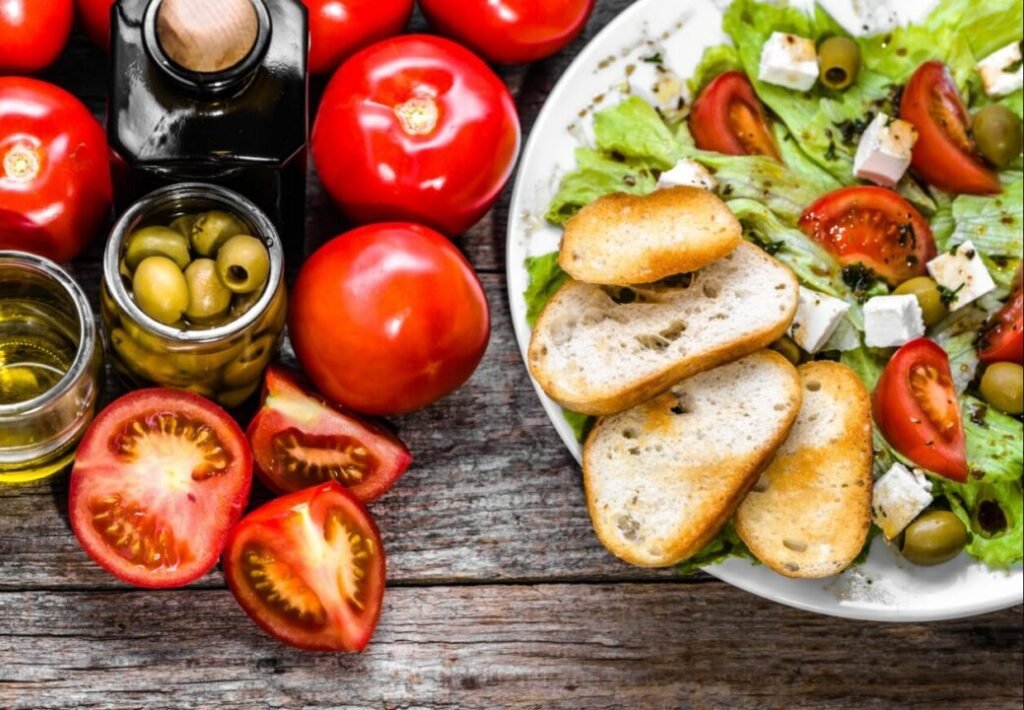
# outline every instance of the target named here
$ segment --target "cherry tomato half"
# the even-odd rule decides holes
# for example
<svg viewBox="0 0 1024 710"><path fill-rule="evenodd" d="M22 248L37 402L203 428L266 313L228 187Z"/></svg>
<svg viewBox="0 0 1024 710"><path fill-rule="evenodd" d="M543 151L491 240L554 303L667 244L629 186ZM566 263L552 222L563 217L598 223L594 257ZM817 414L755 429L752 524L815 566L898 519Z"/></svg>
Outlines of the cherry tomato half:
<svg viewBox="0 0 1024 710"><path fill-rule="evenodd" d="M998 362L1013 362L1024 364L1024 288L1019 280L1016 288L1001 310L995 315L982 332L978 344L980 359L987 364Z"/></svg>
<svg viewBox="0 0 1024 710"><path fill-rule="evenodd" d="M61 53L70 36L74 14L72 0L0 0L0 74L15 74L36 73L50 66Z"/></svg>
<svg viewBox="0 0 1024 710"><path fill-rule="evenodd" d="M463 233L479 220L494 203L510 175L518 151L520 131L514 103L505 85L485 63L461 46L439 37L408 35L384 40L352 56L335 74L325 91L312 132L312 156L326 190L345 213L359 223L389 220L405 220L423 223L451 236Z"/></svg>
<svg viewBox="0 0 1024 710"><path fill-rule="evenodd" d="M466 259L444 236L425 227L400 222L365 226L333 239L313 254L302 267L291 295L288 329L296 354L311 381L330 400L352 410L379 415L399 414L422 408L455 390L471 376L483 356L490 334L489 309L482 286Z"/></svg>
<svg viewBox="0 0 1024 710"><path fill-rule="evenodd" d="M97 45L103 49L109 51L110 41L111 8L117 0L74 0L78 17L90 39Z"/></svg>
<svg viewBox="0 0 1024 710"><path fill-rule="evenodd" d="M262 405L247 429L259 477L275 493L285 493L334 480L345 486L363 502L374 500L391 488L413 460L409 451L396 436L382 428L333 406L301 385L293 374L278 366L271 366L267 371Z"/></svg>
<svg viewBox="0 0 1024 710"><path fill-rule="evenodd" d="M8 77L0 79L0 248L28 251L61 262L72 260L86 246L102 225L110 209L112 194L108 149L104 130L84 105L68 92L51 84L34 79Z"/></svg>
<svg viewBox="0 0 1024 710"><path fill-rule="evenodd" d="M499 3L483 0L420 0L420 7L433 28L442 34L452 37L489 61L504 64L517 64L531 62L553 55L574 40L583 29L594 7L594 0L562 0L555 2L544 0L504 0Z"/></svg>
<svg viewBox="0 0 1024 710"><path fill-rule="evenodd" d="M984 163L969 133L970 117L963 103L947 67L939 61L929 61L919 67L909 81L903 93L900 108L900 117L916 126L919 137L913 150L912 169L926 182L948 192L976 194L993 194L1001 191L998 174Z"/></svg>
<svg viewBox="0 0 1024 710"><path fill-rule="evenodd" d="M932 232L926 220L906 199L891 190L872 186L858 186L839 189L822 197L806 210L799 221L801 229L835 255L843 266L861 263L893 285L926 273L926 263L936 255L936 246Z"/></svg>
<svg viewBox="0 0 1024 710"><path fill-rule="evenodd" d="M409 22L414 6L414 0L303 0L309 11L310 39L309 70L314 74L324 74L332 72L351 54L375 42L401 33Z"/></svg>
<svg viewBox="0 0 1024 710"><path fill-rule="evenodd" d="M966 448L960 409L953 383L947 354L939 345L922 337L901 347L890 360L877 384L873 397L873 414L875 422L890 445L923 468L959 482L967 480Z"/></svg>
<svg viewBox="0 0 1024 710"><path fill-rule="evenodd" d="M183 586L199 578L213 567L222 551L227 535L247 504L252 478L252 458L243 432L226 412L206 399L187 392L160 388L141 390L121 397L100 413L88 429L77 452L70 480L69 506L71 527L87 554L103 568L124 581L138 586L156 588Z"/></svg>
<svg viewBox="0 0 1024 710"><path fill-rule="evenodd" d="M368 512L352 494L334 481L278 498L248 514L232 531L225 549L223 563L228 584L242 608L268 634L289 645L307 650L328 651L361 651L367 646L379 618L385 585L386 563L379 532Z"/></svg>
<svg viewBox="0 0 1024 710"><path fill-rule="evenodd" d="M737 71L722 73L713 80L702 90L694 104L689 119L690 128L698 148L730 155L763 155L780 160L780 154L770 130L764 109L745 73Z"/></svg>

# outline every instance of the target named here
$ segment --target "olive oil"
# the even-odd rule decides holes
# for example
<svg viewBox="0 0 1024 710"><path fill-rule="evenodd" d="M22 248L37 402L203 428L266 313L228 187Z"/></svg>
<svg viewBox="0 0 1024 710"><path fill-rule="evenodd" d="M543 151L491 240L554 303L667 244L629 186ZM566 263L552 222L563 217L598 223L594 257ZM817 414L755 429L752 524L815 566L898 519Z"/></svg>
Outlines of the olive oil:
<svg viewBox="0 0 1024 710"><path fill-rule="evenodd" d="M69 370L77 352L77 325L71 316L58 310L54 305L28 299L0 300L0 404L16 404L36 398L51 390ZM0 445L4 445L4 433L0 431Z"/></svg>

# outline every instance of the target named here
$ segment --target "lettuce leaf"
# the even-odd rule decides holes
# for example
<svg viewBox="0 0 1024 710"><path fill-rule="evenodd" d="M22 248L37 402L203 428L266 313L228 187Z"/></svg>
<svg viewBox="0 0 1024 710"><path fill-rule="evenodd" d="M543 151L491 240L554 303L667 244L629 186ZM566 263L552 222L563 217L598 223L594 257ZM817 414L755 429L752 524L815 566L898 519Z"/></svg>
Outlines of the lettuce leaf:
<svg viewBox="0 0 1024 710"><path fill-rule="evenodd" d="M967 444L967 460L972 479L988 482L1019 482L1024 474L1024 449L1021 444L1024 439L1024 426L1021 422L990 407L980 400L968 395L961 398L961 408Z"/></svg>
<svg viewBox="0 0 1024 710"><path fill-rule="evenodd" d="M615 106L594 114L594 125L597 147L607 154L623 156L641 165L663 170L671 169L683 155L683 148L655 109L643 99L633 96Z"/></svg>
<svg viewBox="0 0 1024 710"><path fill-rule="evenodd" d="M1002 194L993 196L960 195L953 200L951 209L955 228L949 238L937 243L940 250L947 250L967 240L971 241L978 250L986 266L1001 289L1000 295L1004 296L1009 293L1024 250L1024 178L1018 178L1005 186Z"/></svg>
<svg viewBox="0 0 1024 710"><path fill-rule="evenodd" d="M646 194L655 190L656 178L648 167L626 161L613 160L591 149L581 148L576 150L577 169L563 177L559 190L551 202L545 219L556 225L562 225L581 208L604 195L617 192L636 194Z"/></svg>
<svg viewBox="0 0 1024 710"><path fill-rule="evenodd" d="M1005 568L1022 561L1024 544L1024 492L1019 481L1002 481L991 483L977 483L962 485L943 480L941 487L953 513L961 520L970 532L970 541L965 549L967 553L994 568ZM984 530L981 521L997 519L1000 512L1006 527L1000 532L993 534Z"/></svg>
<svg viewBox="0 0 1024 710"><path fill-rule="evenodd" d="M558 263L558 251L540 256L526 258L526 266L529 277L528 287L524 293L524 297L527 307L527 321L532 329L535 325L536 321L548 302L568 279L568 275L561 268Z"/></svg>
<svg viewBox="0 0 1024 710"><path fill-rule="evenodd" d="M1020 40L1024 32L1024 5L1018 0L986 0L982 3L975 0L942 0L934 9L924 24L925 28L931 31L955 30L964 38L977 58L982 59L1013 41Z"/></svg>
<svg viewBox="0 0 1024 710"><path fill-rule="evenodd" d="M568 422L574 433L576 440L581 443L585 440L590 431L596 421L596 417L575 412L563 408L562 411L564 419Z"/></svg>
<svg viewBox="0 0 1024 710"><path fill-rule="evenodd" d="M694 555L678 564L675 569L679 573L683 575L691 575L699 572L701 568L719 563L731 557L738 556L752 560L756 564L760 564L753 556L736 532L731 519L716 536L707 545Z"/></svg>
<svg viewBox="0 0 1024 710"><path fill-rule="evenodd" d="M687 83L690 95L695 98L711 80L724 73L731 71L742 70L742 65L735 47L728 45L717 45L706 49L692 76Z"/></svg>

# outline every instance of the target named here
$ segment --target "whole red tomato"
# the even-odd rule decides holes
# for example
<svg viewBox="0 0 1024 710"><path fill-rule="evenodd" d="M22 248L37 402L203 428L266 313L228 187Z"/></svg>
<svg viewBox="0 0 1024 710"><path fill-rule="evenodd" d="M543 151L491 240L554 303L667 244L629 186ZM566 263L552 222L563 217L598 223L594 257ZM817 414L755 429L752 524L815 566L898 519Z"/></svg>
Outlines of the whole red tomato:
<svg viewBox="0 0 1024 710"><path fill-rule="evenodd" d="M500 2L485 0L420 0L420 7L433 27L443 34L453 37L490 61L505 64L527 63L553 55L574 40L581 32L594 7L594 0L564 0L557 2L546 0L504 0Z"/></svg>
<svg viewBox="0 0 1024 710"><path fill-rule="evenodd" d="M0 0L0 74L36 73L46 68L55 61L63 49L70 35L74 15L72 0Z"/></svg>
<svg viewBox="0 0 1024 710"><path fill-rule="evenodd" d="M103 128L80 101L59 87L36 79L9 77L0 79L0 248L28 251L61 262L74 258L90 241L102 225L110 208L112 193L108 146Z"/></svg>
<svg viewBox="0 0 1024 710"><path fill-rule="evenodd" d="M351 54L375 42L402 32L410 19L415 0L303 0L309 11L310 38L309 71L314 74L331 73Z"/></svg>
<svg viewBox="0 0 1024 710"><path fill-rule="evenodd" d="M111 15L110 11L116 0L75 0L76 12L89 38L96 44L105 50L109 50L110 40L110 27Z"/></svg>
<svg viewBox="0 0 1024 710"><path fill-rule="evenodd" d="M484 354L490 334L489 308L481 284L465 258L444 236L426 227L405 223L385 223L360 228L335 238L316 251L303 266L292 291L288 331L297 356L311 381L329 399L352 410L381 415L399 414L422 408L455 390L471 376Z"/></svg>
<svg viewBox="0 0 1024 710"><path fill-rule="evenodd" d="M520 130L513 100L504 84L485 63L461 46L441 38L423 35L408 35L388 39L364 49L345 62L331 80L325 92L312 132L312 156L325 188L347 216L360 223L403 219L426 224L451 236L463 233L479 220L494 203L510 175L519 146Z"/></svg>

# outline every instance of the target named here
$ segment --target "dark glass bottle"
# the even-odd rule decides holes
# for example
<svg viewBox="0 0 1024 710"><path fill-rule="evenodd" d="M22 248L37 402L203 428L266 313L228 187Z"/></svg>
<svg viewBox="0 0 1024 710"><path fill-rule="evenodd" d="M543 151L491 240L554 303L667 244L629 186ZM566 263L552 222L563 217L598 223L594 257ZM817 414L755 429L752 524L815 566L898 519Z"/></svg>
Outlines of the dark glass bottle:
<svg viewBox="0 0 1024 710"><path fill-rule="evenodd" d="M308 111L308 21L305 7L300 0L121 0L112 11L112 88L108 114L108 134L111 147L120 158L117 197L119 211L160 186L189 181L212 182L244 194L270 216L287 246L301 247L303 239Z"/></svg>

